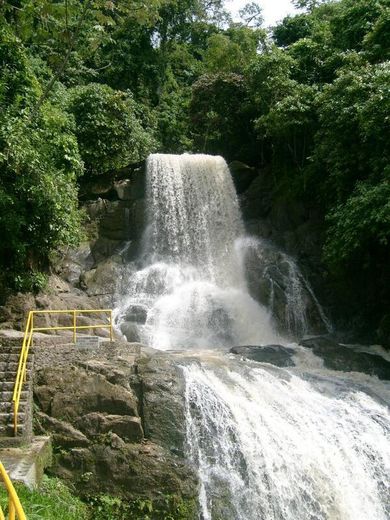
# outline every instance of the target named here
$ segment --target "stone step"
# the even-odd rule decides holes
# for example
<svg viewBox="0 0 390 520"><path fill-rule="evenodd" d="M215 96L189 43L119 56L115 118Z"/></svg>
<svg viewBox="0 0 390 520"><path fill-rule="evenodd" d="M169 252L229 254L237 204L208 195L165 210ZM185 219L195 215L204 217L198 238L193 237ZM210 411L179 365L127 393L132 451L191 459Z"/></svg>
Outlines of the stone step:
<svg viewBox="0 0 390 520"><path fill-rule="evenodd" d="M0 382L5 381L15 381L16 376L17 372L13 371L0 371ZM27 372L27 380L28 378L31 372Z"/></svg>
<svg viewBox="0 0 390 520"><path fill-rule="evenodd" d="M8 347L6 348L0 346L0 354L3 355L15 355L19 356L21 352L21 346L9 348ZM32 351L30 347L29 353L33 352Z"/></svg>
<svg viewBox="0 0 390 520"><path fill-rule="evenodd" d="M0 393L0 401L3 402L11 402L12 400L13 395L13 391L4 391ZM20 399L24 401L28 398L29 391L27 390L22 390Z"/></svg>
<svg viewBox="0 0 390 520"><path fill-rule="evenodd" d="M1 361L0 359L0 372L5 371L14 371L16 372L18 368L18 362L14 362L14 361L9 362ZM32 367L32 363L33 362L29 361L27 363L27 370L30 370Z"/></svg>
<svg viewBox="0 0 390 520"><path fill-rule="evenodd" d="M13 413L0 413L0 426L3 425L9 425L13 423L13 417L14 417ZM25 413L19 410L18 415L18 424L21 425L24 423L25 419Z"/></svg>
<svg viewBox="0 0 390 520"><path fill-rule="evenodd" d="M11 381L4 381L0 382L0 393L4 392L5 391L13 391L15 385L15 381Z"/></svg>
<svg viewBox="0 0 390 520"><path fill-rule="evenodd" d="M4 424L0 424L0 436L7 437L12 437L14 433L13 426L14 425L10 423L5 425ZM20 424L18 420L18 435L23 435L23 434L25 430L25 425L21 423Z"/></svg>
<svg viewBox="0 0 390 520"><path fill-rule="evenodd" d="M18 353L6 353L0 352L0 362L16 362L16 364L19 360L20 356Z"/></svg>
<svg viewBox="0 0 390 520"><path fill-rule="evenodd" d="M12 413L13 411L13 403L12 401L8 401L6 402L0 402L0 413ZM27 406L27 401L25 400L19 402L19 412L24 412Z"/></svg>
<svg viewBox="0 0 390 520"><path fill-rule="evenodd" d="M45 467L51 466L52 453L50 437L45 437L41 436L32 438L30 443L26 446L22 437L14 437L6 440L8 447L0 448L0 459L3 463L12 481L22 482L23 484L31 489L37 488L42 480ZM11 443L15 446L18 442L24 444L19 448L10 448ZM35 517L40 517L38 511Z"/></svg>

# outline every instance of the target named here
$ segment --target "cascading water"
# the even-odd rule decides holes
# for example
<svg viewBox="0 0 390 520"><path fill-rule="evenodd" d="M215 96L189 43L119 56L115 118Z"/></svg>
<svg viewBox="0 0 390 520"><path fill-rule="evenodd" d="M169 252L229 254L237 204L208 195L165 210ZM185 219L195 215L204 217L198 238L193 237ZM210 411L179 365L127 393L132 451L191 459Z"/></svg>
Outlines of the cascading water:
<svg viewBox="0 0 390 520"><path fill-rule="evenodd" d="M368 395L377 392L390 403L390 387L367 376L352 375L348 376L319 370L303 374L292 369L288 371L240 364L225 366L184 366L187 389L187 432L189 451L192 459L199 469L201 486L200 497L202 519L247 520L383 520L390 518L390 415L388 407Z"/></svg>
<svg viewBox="0 0 390 520"><path fill-rule="evenodd" d="M116 318L123 331L128 327L128 320L140 315L144 317L145 324L136 323L141 342L163 349L222 347L245 344L279 343L282 339L274 329L269 311L253 299L248 292L240 249L235 246L244 233L238 202L231 176L225 161L220 157L201 155L185 155L181 156L156 154L150 156L147 163L147 219L148 223L143 242L142 269L131 272L132 266L124 277L127 282L121 288L122 295L116 313Z"/></svg>
<svg viewBox="0 0 390 520"><path fill-rule="evenodd" d="M286 369L237 359L218 351L234 345L263 345L271 343L289 343L275 330L278 319L292 335L309 332L308 298L325 329L330 327L311 289L291 259L263 242L245 237L237 199L229 171L223 158L200 155L169 156L156 154L149 157L147 167L147 200L148 222L139 263L128 265L120 282L115 320L122 331L136 330L142 342L160 349L189 349L220 348L212 357L198 354L199 362L181 360L186 386L186 414L188 455L199 470L201 520L389 520L390 462L390 384L368 376L331 372L306 348L295 346L297 366ZM262 261L267 249L271 261Z"/></svg>

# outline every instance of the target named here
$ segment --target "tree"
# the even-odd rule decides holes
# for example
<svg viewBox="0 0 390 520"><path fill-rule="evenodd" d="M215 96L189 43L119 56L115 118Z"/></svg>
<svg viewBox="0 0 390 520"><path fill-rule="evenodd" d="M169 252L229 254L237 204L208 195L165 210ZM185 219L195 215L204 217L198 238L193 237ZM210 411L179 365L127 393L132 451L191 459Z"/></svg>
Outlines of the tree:
<svg viewBox="0 0 390 520"><path fill-rule="evenodd" d="M247 3L243 8L239 10L239 14L245 25L248 27L258 28L262 26L264 19L262 13L262 9L259 4L255 2Z"/></svg>
<svg viewBox="0 0 390 520"><path fill-rule="evenodd" d="M89 175L97 175L127 166L130 162L138 162L150 152L156 144L153 135L153 131L148 121L141 121L141 108L134 100L130 92L116 91L105 85L92 84L76 87L70 90L68 108L75 118L76 125L75 132L86 170Z"/></svg>
<svg viewBox="0 0 390 520"><path fill-rule="evenodd" d="M0 101L2 108L0 115L0 224L2 231L2 240L0 244L0 265L7 279L7 284L17 289L39 289L44 280L40 270L46 267L49 255L57 247L64 244L76 244L80 235L80 216L78 209L76 179L84 172L74 132L73 121L60 105L58 97L55 103L47 101L42 104L34 121L29 118L31 109L42 94L41 86L36 76L27 52L8 27L3 27L0 32L0 60L3 64L0 75Z"/></svg>

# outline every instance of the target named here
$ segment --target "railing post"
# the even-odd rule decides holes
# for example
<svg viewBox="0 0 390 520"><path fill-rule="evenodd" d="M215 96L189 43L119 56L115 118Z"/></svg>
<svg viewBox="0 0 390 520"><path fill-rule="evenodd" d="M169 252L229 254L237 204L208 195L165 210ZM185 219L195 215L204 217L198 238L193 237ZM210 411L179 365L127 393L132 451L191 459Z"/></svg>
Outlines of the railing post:
<svg viewBox="0 0 390 520"><path fill-rule="evenodd" d="M31 323L30 327L31 325L32 335L32 339L31 346L33 346L33 340L34 324L34 311L31 311L31 322L29 323Z"/></svg>
<svg viewBox="0 0 390 520"><path fill-rule="evenodd" d="M15 506L11 496L9 498L9 506L8 504L9 512L9 520L15 520Z"/></svg>
<svg viewBox="0 0 390 520"><path fill-rule="evenodd" d="M73 343L76 344L76 310L73 310Z"/></svg>
<svg viewBox="0 0 390 520"><path fill-rule="evenodd" d="M16 401L13 401L13 415L14 435L16 438L17 434L17 416Z"/></svg>
<svg viewBox="0 0 390 520"><path fill-rule="evenodd" d="M113 333L112 316L112 310L110 310L110 342L114 341L113 340Z"/></svg>

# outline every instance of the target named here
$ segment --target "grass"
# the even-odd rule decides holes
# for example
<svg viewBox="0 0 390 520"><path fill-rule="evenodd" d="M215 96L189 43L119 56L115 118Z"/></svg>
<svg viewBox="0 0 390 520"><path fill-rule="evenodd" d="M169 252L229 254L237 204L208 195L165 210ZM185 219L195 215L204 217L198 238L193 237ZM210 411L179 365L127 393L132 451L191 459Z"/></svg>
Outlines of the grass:
<svg viewBox="0 0 390 520"><path fill-rule="evenodd" d="M61 480L45 476L39 490L31 490L20 484L14 484L28 520L144 520L191 520L197 518L197 509L195 501L191 500L185 501L173 495L167 496L162 496L158 503L145 499L138 499L128 502L116 497L101 494L90 498L86 503L77 498ZM6 514L8 498L4 489L0 486L0 505Z"/></svg>
<svg viewBox="0 0 390 520"><path fill-rule="evenodd" d="M45 476L39 490L30 490L24 486L19 484L15 485L18 495L23 507L28 520L88 520L90 517L88 513L88 507L72 494L70 490L58 479ZM4 489L0 487L0 505L6 512L8 499Z"/></svg>

